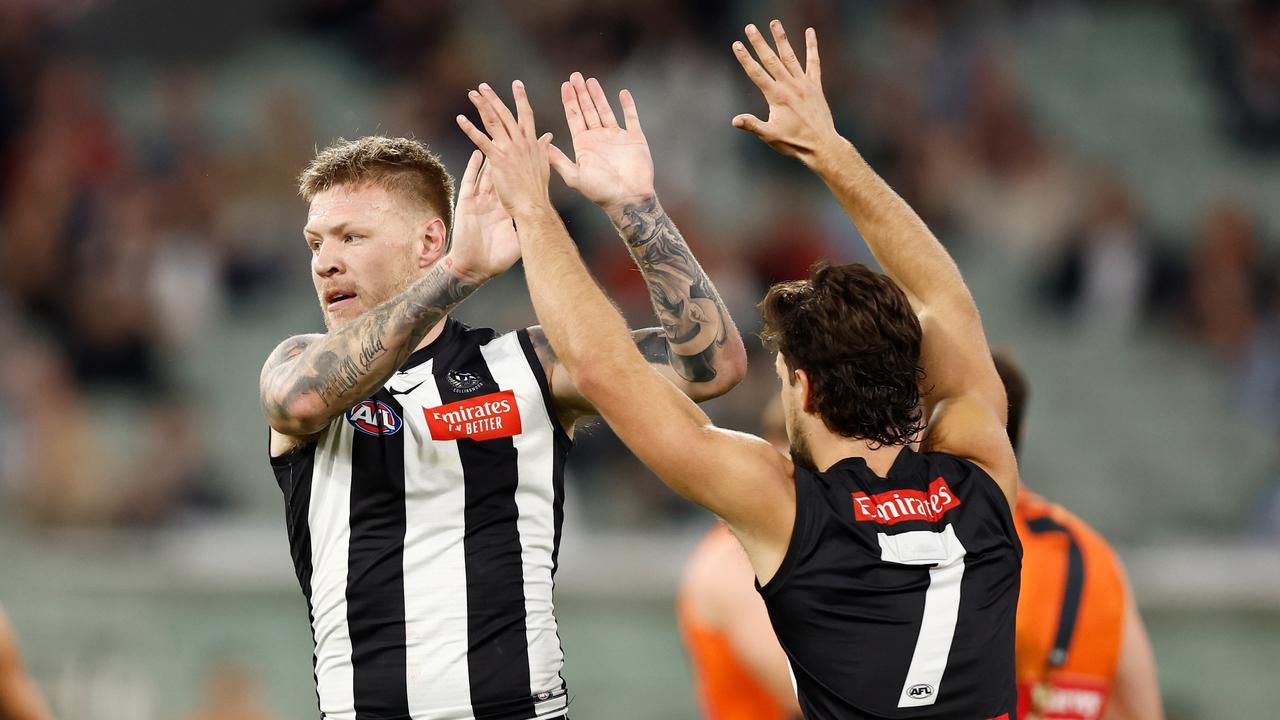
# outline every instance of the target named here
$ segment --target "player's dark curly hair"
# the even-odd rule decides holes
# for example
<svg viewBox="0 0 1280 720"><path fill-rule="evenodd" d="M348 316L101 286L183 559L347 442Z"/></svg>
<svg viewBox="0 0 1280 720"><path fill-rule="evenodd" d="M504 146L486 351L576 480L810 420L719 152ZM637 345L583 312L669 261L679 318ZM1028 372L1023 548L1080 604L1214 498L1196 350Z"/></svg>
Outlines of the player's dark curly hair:
<svg viewBox="0 0 1280 720"><path fill-rule="evenodd" d="M762 336L767 347L781 353L789 370L803 369L810 377L812 405L828 429L843 436L868 440L880 445L904 445L923 427L920 384L925 376L920 364L922 329L903 291L891 279L860 264L833 266L822 261L811 268L809 279L772 285L759 307L764 321Z"/></svg>

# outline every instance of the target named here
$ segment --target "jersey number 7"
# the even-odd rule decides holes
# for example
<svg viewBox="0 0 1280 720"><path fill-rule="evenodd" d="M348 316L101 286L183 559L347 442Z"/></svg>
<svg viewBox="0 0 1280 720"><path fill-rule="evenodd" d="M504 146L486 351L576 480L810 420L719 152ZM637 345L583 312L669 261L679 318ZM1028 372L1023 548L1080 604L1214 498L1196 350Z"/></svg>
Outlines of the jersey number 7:
<svg viewBox="0 0 1280 720"><path fill-rule="evenodd" d="M929 706L936 702L952 644L958 615L964 569L965 549L955 534L953 526L949 525L942 531L911 531L889 535L884 533L877 534L881 549L881 561L888 563L929 567L929 586L926 592L921 626L898 703L899 708Z"/></svg>

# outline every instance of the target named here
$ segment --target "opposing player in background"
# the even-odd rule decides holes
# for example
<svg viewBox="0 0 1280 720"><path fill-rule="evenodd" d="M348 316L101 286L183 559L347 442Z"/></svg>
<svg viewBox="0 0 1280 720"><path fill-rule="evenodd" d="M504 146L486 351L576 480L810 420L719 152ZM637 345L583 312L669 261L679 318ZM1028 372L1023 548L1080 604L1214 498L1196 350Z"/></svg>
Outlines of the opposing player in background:
<svg viewBox="0 0 1280 720"><path fill-rule="evenodd" d="M801 716L799 705L790 677L786 656L775 636L765 604L754 588L754 570L740 543L725 524L719 521L704 537L687 562L676 599L678 625L693 671L694 683L703 718L710 720L784 720ZM779 401L770 402L762 415L764 437L781 452L789 452L784 415Z"/></svg>
<svg viewBox="0 0 1280 720"><path fill-rule="evenodd" d="M564 465L574 421L595 411L550 351L540 327L507 333L468 327L446 316L453 307L520 257L512 211L498 202L480 153L472 154L453 211L453 180L426 147L414 140L371 137L337 143L319 154L299 179L301 194L311 203L304 235L312 253L312 276L329 333L291 337L272 353L261 372L261 399L270 430L271 465L285 497L291 553L312 620L317 695L326 719L381 718L520 720L563 718L569 704L552 597L563 519ZM623 131L591 108L600 87L575 75L562 89L577 157L557 159L576 187L607 211L638 263L664 327L638 331L630 339L674 386L700 400L734 387L745 372L745 349L724 305L654 194L652 161L643 134ZM497 96L483 84L472 101Z"/></svg>
<svg viewBox="0 0 1280 720"><path fill-rule="evenodd" d="M1020 484L1014 517L1024 549L1021 594L1018 607L1016 653L1020 719L1028 720L1162 720L1163 713L1150 642L1123 569L1112 548L1098 533L1063 507L1047 501ZM1008 355L996 352L994 360L1009 397L1008 434L1015 450L1020 443L1029 389L1023 373Z"/></svg>
<svg viewBox="0 0 1280 720"><path fill-rule="evenodd" d="M887 278L860 265L816 266L807 280L773 286L762 304L766 338L775 348L793 462L762 439L716 428L699 408L650 367L632 342L623 319L593 280L548 197L549 149L536 133L529 101L518 91L514 116L496 96L477 104L487 134L461 116L458 122L488 159L495 190L514 218L534 307L559 361L623 441L671 488L722 517L743 545L757 576L771 620L793 670L803 713L807 718L1007 718L1017 711L1013 651L1020 551L1011 514L1018 471L1005 429L1006 398L991 359L976 307L954 262L916 215L837 132L820 86L816 36L809 30L807 68L795 57L780 23L773 23L776 53L752 25L746 31L764 67L737 44L739 60L770 103L769 121L739 115L734 122L814 169L842 202L887 273ZM920 454L906 446L923 425L926 408L930 423ZM623 95L628 129L638 121ZM919 385L927 374L930 393L922 399Z"/></svg>
<svg viewBox="0 0 1280 720"><path fill-rule="evenodd" d="M52 716L44 702L38 689L27 673L18 646L16 637L2 609L0 609L0 720L50 720Z"/></svg>

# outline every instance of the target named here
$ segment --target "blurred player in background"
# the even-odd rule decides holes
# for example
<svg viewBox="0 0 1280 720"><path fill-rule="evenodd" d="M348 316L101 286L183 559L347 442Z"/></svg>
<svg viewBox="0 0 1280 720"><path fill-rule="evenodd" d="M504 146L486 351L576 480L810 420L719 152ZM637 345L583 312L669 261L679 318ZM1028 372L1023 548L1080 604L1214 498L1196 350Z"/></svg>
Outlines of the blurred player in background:
<svg viewBox="0 0 1280 720"><path fill-rule="evenodd" d="M312 621L318 701L326 719L384 718L523 720L564 718L568 699L552 595L563 518L564 466L574 422L595 410L560 365L538 327L505 334L468 327L446 316L453 307L520 258L512 211L498 202L481 153L472 153L453 211L453 181L434 155L417 141L376 137L338 143L318 154L300 178L300 191L311 204L304 234L312 253L312 276L329 333L288 338L268 359L261 374L261 402L269 423L271 463L285 498L291 553ZM561 88L577 160L560 155L556 162L571 184L606 211L638 263L663 327L637 331L630 339L670 382L696 399L715 397L736 385L745 372L746 351L723 303L654 194L652 159L644 136L622 130L591 106L600 86L576 75ZM472 101L496 94L483 84Z"/></svg>
<svg viewBox="0 0 1280 720"><path fill-rule="evenodd" d="M687 563L677 596L677 620L694 675L694 683L704 719L711 720L783 720L800 717L800 709L790 677L786 657L774 633L764 601L754 589L754 571L740 543L725 524L718 522L699 544ZM764 438L782 453L790 451L781 403L775 398L762 415Z"/></svg>
<svg viewBox="0 0 1280 720"><path fill-rule="evenodd" d="M800 705L807 718L895 717L1004 720L1015 714L1014 637L1020 551L1011 513L1018 471L1005 429L1007 404L973 301L955 264L920 219L837 133L820 84L816 35L808 31L806 67L800 65L779 22L773 22L776 54L753 25L746 32L764 67L736 43L738 59L769 102L769 120L740 115L733 122L814 169L844 205L888 275L858 265L814 267L808 280L773 286L762 304L766 339L779 350L776 363L794 462L760 438L716 428L699 408L651 368L629 337L624 320L595 283L550 201L548 175L556 155L536 132L532 109L517 82L515 115L494 95L476 103L487 134L462 116L458 123L487 158L496 192L515 220L530 294L549 341L578 387L631 450L674 490L723 517L743 545L759 580L769 614L796 678ZM926 410L930 421L920 454L906 446L923 425ZM638 119L623 93L627 130L638 131ZM920 396L922 372L929 378L930 395ZM596 112L612 114L605 101L594 98Z"/></svg>
<svg viewBox="0 0 1280 720"><path fill-rule="evenodd" d="M1020 718L1027 720L1161 720L1163 714L1152 650L1123 568L1111 547L1098 533L1064 508L1047 501L1020 485L1014 519L1024 548L1021 594L1018 607L1016 652ZM1022 371L1006 353L995 353L994 360L1009 397L1008 434L1015 449L1019 446L1029 389Z"/></svg>
<svg viewBox="0 0 1280 720"><path fill-rule="evenodd" d="M202 705L186 714L184 720L272 720L272 716L264 707L260 698L260 686L251 668L232 656L217 659L207 670L204 685L204 696Z"/></svg>
<svg viewBox="0 0 1280 720"><path fill-rule="evenodd" d="M0 609L0 720L50 720L52 717L37 688L26 672L18 646L16 637L2 609Z"/></svg>

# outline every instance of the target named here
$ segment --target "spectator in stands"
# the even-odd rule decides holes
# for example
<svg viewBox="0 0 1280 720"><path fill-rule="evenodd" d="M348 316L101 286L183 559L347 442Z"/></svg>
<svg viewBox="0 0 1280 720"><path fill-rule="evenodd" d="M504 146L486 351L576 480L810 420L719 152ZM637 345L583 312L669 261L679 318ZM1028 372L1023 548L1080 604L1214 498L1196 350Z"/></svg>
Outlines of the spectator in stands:
<svg viewBox="0 0 1280 720"><path fill-rule="evenodd" d="M1260 304L1272 279L1260 256L1253 217L1249 210L1224 199L1211 208L1204 223L1191 263L1191 324L1196 337L1220 358L1234 367L1241 361L1251 338L1257 330Z"/></svg>
<svg viewBox="0 0 1280 720"><path fill-rule="evenodd" d="M1239 2L1188 3L1192 28L1198 35L1207 57L1212 87L1219 93L1225 124L1236 140L1250 148L1273 150L1280 149L1280 4L1272 0L1243 0Z"/></svg>
<svg viewBox="0 0 1280 720"><path fill-rule="evenodd" d="M1172 309L1182 295L1180 269L1152 240L1152 234L1138 208L1130 188L1115 170L1102 170L1089 184L1091 191L1083 215L1062 244L1061 254L1050 269L1046 292L1056 308L1070 312L1084 331L1092 335L1123 339L1154 318Z"/></svg>

